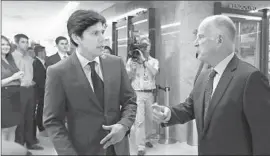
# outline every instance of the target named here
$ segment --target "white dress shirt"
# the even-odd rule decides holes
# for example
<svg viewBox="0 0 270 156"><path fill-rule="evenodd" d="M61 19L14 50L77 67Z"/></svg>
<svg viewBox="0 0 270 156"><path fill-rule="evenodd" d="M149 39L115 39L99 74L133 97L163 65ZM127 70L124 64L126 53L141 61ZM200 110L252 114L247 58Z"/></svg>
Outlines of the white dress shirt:
<svg viewBox="0 0 270 156"><path fill-rule="evenodd" d="M234 56L236 54L232 53L223 60L217 64L214 68L214 69L217 73L215 77L214 76L213 86L212 97L213 95L213 94L219 82L221 77L227 66Z"/></svg>
<svg viewBox="0 0 270 156"><path fill-rule="evenodd" d="M94 91L93 87L93 83L91 77L91 70L90 65L88 65L89 62L93 62L91 61L90 61L84 57L76 51L76 54L82 67L85 74L90 84L93 91ZM103 76L100 64L100 60L99 57L96 57L93 61L97 62L95 64L95 70L103 82Z"/></svg>
<svg viewBox="0 0 270 156"><path fill-rule="evenodd" d="M61 60L62 60L68 57L68 54L66 53L63 54L63 53L58 52L59 57L60 55Z"/></svg>

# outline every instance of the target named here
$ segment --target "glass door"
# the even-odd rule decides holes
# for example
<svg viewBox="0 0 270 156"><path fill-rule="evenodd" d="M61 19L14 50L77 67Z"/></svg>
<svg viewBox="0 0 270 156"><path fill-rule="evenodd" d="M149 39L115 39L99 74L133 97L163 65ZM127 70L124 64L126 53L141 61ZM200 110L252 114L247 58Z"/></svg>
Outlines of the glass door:
<svg viewBox="0 0 270 156"><path fill-rule="evenodd" d="M128 45L127 38L127 21L128 20L124 19L123 20L118 22L116 26L116 28L118 35L117 33L118 39L117 37L118 49L117 47L118 51L116 52L118 52L118 56L119 56L123 59L124 63L126 63L127 53L127 43Z"/></svg>
<svg viewBox="0 0 270 156"><path fill-rule="evenodd" d="M261 27L262 19L261 17L257 17L241 15L224 13L222 14L229 16L234 22L236 27L237 33L235 44L235 52L240 59L246 62L251 64L257 68L259 69L260 63L260 52L261 40L260 42L261 36Z"/></svg>
<svg viewBox="0 0 270 156"><path fill-rule="evenodd" d="M268 79L270 84L270 23L269 25L269 34L268 47L269 47L268 50ZM270 13L268 16L268 17L270 17ZM270 18L269 18L269 22L270 20Z"/></svg>

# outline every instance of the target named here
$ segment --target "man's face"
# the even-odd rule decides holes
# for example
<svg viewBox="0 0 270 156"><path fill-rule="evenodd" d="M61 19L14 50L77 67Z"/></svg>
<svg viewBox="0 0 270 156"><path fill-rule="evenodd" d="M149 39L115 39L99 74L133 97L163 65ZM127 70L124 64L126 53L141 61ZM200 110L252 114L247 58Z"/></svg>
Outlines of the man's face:
<svg viewBox="0 0 270 156"><path fill-rule="evenodd" d="M43 50L38 53L38 57L44 60L46 56L46 52L45 49Z"/></svg>
<svg viewBox="0 0 270 156"><path fill-rule="evenodd" d="M21 50L25 52L27 52L29 44L28 41L28 39L24 38L20 38L20 39L17 44L17 47Z"/></svg>
<svg viewBox="0 0 270 156"><path fill-rule="evenodd" d="M35 53L33 49L28 49L28 52L27 50L29 57L30 55L33 59L35 57Z"/></svg>
<svg viewBox="0 0 270 156"><path fill-rule="evenodd" d="M67 53L67 52L69 48L68 41L64 39L65 40L60 40L57 45L58 51L65 53Z"/></svg>
<svg viewBox="0 0 270 156"><path fill-rule="evenodd" d="M87 58L90 59L93 57L95 57L99 56L103 54L104 34L105 29L104 25L100 22L99 22L94 25L89 27L83 32L81 37L77 37L76 43L78 44L78 48L82 49L81 50L82 55Z"/></svg>
<svg viewBox="0 0 270 156"><path fill-rule="evenodd" d="M195 41L195 47L197 47L197 51L198 59L202 61L207 63L211 62L212 59L215 59L215 55L217 54L217 43L215 38L210 31L209 26L206 26L206 24L202 24L204 25L200 25L198 31L197 38Z"/></svg>

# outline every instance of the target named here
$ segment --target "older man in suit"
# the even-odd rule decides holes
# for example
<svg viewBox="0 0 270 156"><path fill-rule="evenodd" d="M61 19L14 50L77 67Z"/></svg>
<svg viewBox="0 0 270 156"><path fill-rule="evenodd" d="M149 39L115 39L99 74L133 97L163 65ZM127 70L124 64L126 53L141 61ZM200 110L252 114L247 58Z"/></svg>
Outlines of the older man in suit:
<svg viewBox="0 0 270 156"><path fill-rule="evenodd" d="M123 62L121 58L113 55L102 55L105 26L105 18L98 13L90 10L76 10L69 18L67 24L68 32L72 42L76 47L76 52L66 59L54 65L50 66L47 70L47 74L45 92L44 125L50 136L58 155L129 155L129 149L128 134L135 119L137 107L136 100L136 96L132 88ZM63 120L67 115L68 131L64 125Z"/></svg>
<svg viewBox="0 0 270 156"><path fill-rule="evenodd" d="M154 105L153 108L154 118L165 126L181 123L182 124L194 119L196 119L199 141L198 151L200 155L270 155L270 149L270 90L267 78L257 69L251 65L240 60L234 53L234 43L236 36L236 29L233 22L229 17L222 15L217 15L208 17L202 21L199 27L197 37L195 44L198 50L198 59L212 66L212 68L201 73L196 81L193 89L186 101L180 104L175 105L169 108L164 106Z"/></svg>

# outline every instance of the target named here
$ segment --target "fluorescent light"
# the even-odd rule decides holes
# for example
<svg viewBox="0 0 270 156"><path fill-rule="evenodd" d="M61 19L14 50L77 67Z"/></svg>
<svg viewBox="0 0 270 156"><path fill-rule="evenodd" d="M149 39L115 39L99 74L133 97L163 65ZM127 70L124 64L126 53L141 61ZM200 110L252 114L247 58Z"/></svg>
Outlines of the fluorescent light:
<svg viewBox="0 0 270 156"><path fill-rule="evenodd" d="M138 21L132 24L135 25L139 24L149 21L147 19L139 21Z"/></svg>
<svg viewBox="0 0 270 156"><path fill-rule="evenodd" d="M181 23L179 22L175 22L177 23L166 24L168 25L163 25L162 24L161 29L163 29L176 26L181 25Z"/></svg>
<svg viewBox="0 0 270 156"><path fill-rule="evenodd" d="M115 30L123 29L127 27L128 26L122 26L120 27L119 27Z"/></svg>
<svg viewBox="0 0 270 156"><path fill-rule="evenodd" d="M162 36L172 34L180 33L180 31L173 31L175 32L170 32L161 34Z"/></svg>
<svg viewBox="0 0 270 156"><path fill-rule="evenodd" d="M118 45L118 47L127 47L127 45Z"/></svg>
<svg viewBox="0 0 270 156"><path fill-rule="evenodd" d="M140 12L145 11L147 11L147 9L143 8L138 8L136 9L131 11L116 17L107 21L108 24L112 24L111 23L126 17L129 16L133 16Z"/></svg>
<svg viewBox="0 0 270 156"><path fill-rule="evenodd" d="M120 38L122 39L118 39L118 41L126 41L128 39L126 38Z"/></svg>
<svg viewBox="0 0 270 156"><path fill-rule="evenodd" d="M139 21L138 21L132 24L135 25L139 24L149 21L147 19ZM126 28L128 26L122 26L120 27L119 27L115 30L118 30Z"/></svg>

